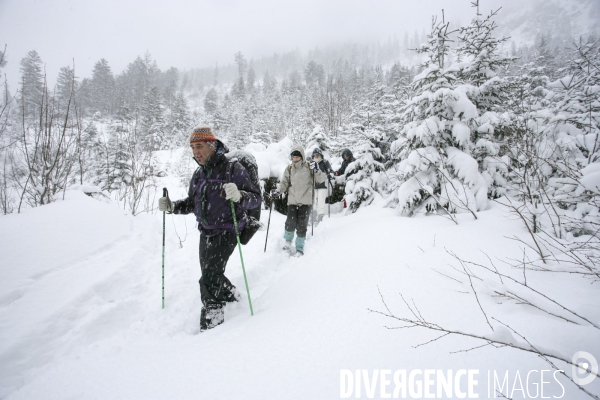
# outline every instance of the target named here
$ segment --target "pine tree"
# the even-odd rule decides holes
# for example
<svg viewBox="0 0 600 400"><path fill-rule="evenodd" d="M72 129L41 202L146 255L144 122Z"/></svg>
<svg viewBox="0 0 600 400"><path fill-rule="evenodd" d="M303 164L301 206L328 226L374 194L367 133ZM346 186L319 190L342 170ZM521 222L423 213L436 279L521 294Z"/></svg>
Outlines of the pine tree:
<svg viewBox="0 0 600 400"><path fill-rule="evenodd" d="M544 159L546 168L542 170L548 183L546 190L548 196L561 207L563 216L561 227L565 232L570 232L576 236L583 234L597 235L597 227L600 222L600 214L597 206L600 200L600 192L595 178L600 162L600 80L600 39L579 40L571 60L563 70L558 71L564 73L564 77L552 83L548 86L553 92L553 117L549 122L545 135L536 148L537 155L545 155Z"/></svg>
<svg viewBox="0 0 600 400"><path fill-rule="evenodd" d="M306 84L309 88L316 88L320 87L324 84L325 78L325 72L323 66L311 60L307 65L304 71L304 73Z"/></svg>
<svg viewBox="0 0 600 400"><path fill-rule="evenodd" d="M478 13L469 26L460 28L458 37L459 45L456 50L459 61L453 69L469 99L477 108L479 116L470 120L465 120L466 125L470 128L470 140L473 144L468 150L477 161L482 175L486 180L490 197L497 197L505 193L507 169L506 159L500 158L504 155L499 145L506 137L508 133L505 127L503 115L507 104L512 98L510 81L500 75L516 60L512 57L505 57L500 54L500 48L502 44L508 41L508 37L496 38L494 32L498 25L492 19L497 15L497 11L492 11L485 19ZM473 5L478 8L478 0Z"/></svg>
<svg viewBox="0 0 600 400"><path fill-rule="evenodd" d="M256 76L254 69L250 67L247 74L247 89L250 94L253 94L255 90Z"/></svg>
<svg viewBox="0 0 600 400"><path fill-rule="evenodd" d="M146 95L142 106L140 118L140 130L139 134L142 139L144 149L149 151L165 149L169 148L170 144L168 139L165 134L165 129L164 112L160 93L157 87L152 87Z"/></svg>
<svg viewBox="0 0 600 400"><path fill-rule="evenodd" d="M218 100L219 102L218 94L215 88L211 88L207 93L204 100L204 111L208 114L210 115L214 115L218 108Z"/></svg>
<svg viewBox="0 0 600 400"><path fill-rule="evenodd" d="M152 87L156 86L160 72L155 61L153 61L149 53L146 53L144 58L138 57L131 63L127 67L124 73L116 78L116 98L126 103L129 108L133 110L141 108L147 93Z"/></svg>
<svg viewBox="0 0 600 400"><path fill-rule="evenodd" d="M272 132L260 130L258 130L251 135L250 139L250 143L254 143L261 144L265 146L265 148L269 146L268 145L272 143Z"/></svg>
<svg viewBox="0 0 600 400"><path fill-rule="evenodd" d="M73 69L70 67L62 67L59 72L59 73L55 90L55 111L60 115L66 114L67 108L70 108L72 113L75 106L75 95L79 85L75 78Z"/></svg>
<svg viewBox="0 0 600 400"><path fill-rule="evenodd" d="M456 74L461 83L471 84L475 87L468 94L470 99L481 112L494 111L500 105L505 103L508 99L508 93L506 81L498 77L500 71L506 68L514 61L514 57L505 57L500 54L499 49L501 45L507 41L509 37L496 38L493 31L498 27L492 19L498 13L491 12L486 18L481 18L479 14L474 18L469 26L460 28L459 38L459 45L456 51L459 58L465 61L458 63Z"/></svg>
<svg viewBox="0 0 600 400"><path fill-rule="evenodd" d="M310 154L314 148L319 148L323 153L326 160L331 156L334 145L332 140L329 136L325 131L321 125L317 124L312 131L308 136L306 140L306 144L305 149Z"/></svg>
<svg viewBox="0 0 600 400"><path fill-rule="evenodd" d="M345 199L348 204L350 212L356 212L359 208L370 205L377 198L381 198L386 193L386 189L389 183L383 164L376 159L380 156L379 149L375 148L369 141L361 140L359 145L354 146L354 153L355 161L348 166L346 170L346 174L347 178L345 188ZM359 126L353 129L361 129Z"/></svg>
<svg viewBox="0 0 600 400"><path fill-rule="evenodd" d="M0 50L0 69L4 68L7 65L8 59L7 59L5 51Z"/></svg>
<svg viewBox="0 0 600 400"><path fill-rule="evenodd" d="M244 77L245 71L247 67L247 62L241 52L235 53L235 61L238 67L238 78L236 82L233 86L231 92L233 98L239 100L244 100L246 96L246 85L244 81Z"/></svg>
<svg viewBox="0 0 600 400"><path fill-rule="evenodd" d="M565 69L561 70L566 76L551 85L555 92L553 100L555 104L555 116L553 123L564 124L570 124L587 135L596 135L600 133L600 86L600 40L589 39L584 42L583 38L576 47L575 54ZM584 146L587 162L589 163L598 161L600 146L600 140L596 139L593 144Z"/></svg>
<svg viewBox="0 0 600 400"><path fill-rule="evenodd" d="M177 84L179 77L179 73L177 69L172 67L160 75L159 88L163 89L162 90L162 95L164 100L164 104L166 108L171 109L177 95Z"/></svg>
<svg viewBox="0 0 600 400"><path fill-rule="evenodd" d="M192 127L192 119L189 112L187 102L182 92L179 92L175 97L171 111L169 125L173 142L170 147L186 145L187 143L187 138Z"/></svg>
<svg viewBox="0 0 600 400"><path fill-rule="evenodd" d="M411 87L412 97L403 109L403 119L405 124L400 137L392 148L396 160L400 160L394 169L394 187L398 188L391 200L398 202L398 207L407 215L423 212L427 213L434 212L441 208L448 212L473 212L487 207L487 183L479 171L477 162L470 154L473 144L470 139L471 133L469 122L478 116L477 108L466 95L464 89L458 86L455 68L444 65L450 51L449 24L443 21L437 22L434 18L431 33L428 37L427 43L420 47L416 52L426 54L428 58L422 65L423 71L415 77Z"/></svg>
<svg viewBox="0 0 600 400"><path fill-rule="evenodd" d="M35 118L41 111L42 103L45 95L44 90L44 76L42 73L42 61L37 52L33 50L28 52L26 56L21 60L20 65L21 78L20 87L20 93L19 100L22 111L26 117Z"/></svg>
<svg viewBox="0 0 600 400"><path fill-rule="evenodd" d="M102 57L94 66L92 73L92 77L89 83L91 98L91 107L100 113L110 115L113 111L114 102L113 98L115 93L115 80L112 72L107 60Z"/></svg>

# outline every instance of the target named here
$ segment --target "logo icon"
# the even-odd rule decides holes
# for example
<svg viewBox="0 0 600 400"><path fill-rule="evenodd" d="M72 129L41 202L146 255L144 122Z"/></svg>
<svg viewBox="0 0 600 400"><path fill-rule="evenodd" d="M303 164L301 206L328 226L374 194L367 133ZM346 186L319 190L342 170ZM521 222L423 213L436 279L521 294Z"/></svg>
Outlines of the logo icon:
<svg viewBox="0 0 600 400"><path fill-rule="evenodd" d="M598 373L598 362L594 356L587 352L583 351L579 351L575 353L572 359L573 364L572 371L573 381L579 385L586 385L592 382L596 377Z"/></svg>

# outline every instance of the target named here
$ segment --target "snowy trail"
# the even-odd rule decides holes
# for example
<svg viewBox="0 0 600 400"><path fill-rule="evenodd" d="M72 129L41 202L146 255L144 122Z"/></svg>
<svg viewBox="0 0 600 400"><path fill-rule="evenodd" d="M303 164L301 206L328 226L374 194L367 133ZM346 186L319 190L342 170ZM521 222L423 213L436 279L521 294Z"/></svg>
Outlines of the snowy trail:
<svg viewBox="0 0 600 400"><path fill-rule="evenodd" d="M449 273L445 267L450 261L446 249L477 259L485 257L480 251L495 255L510 255L507 236L516 229L498 208L481 214L477 222L469 215L459 215L459 226L439 217L399 218L394 210L373 208L348 216L335 215L323 221L307 241L305 257L291 259L279 250L285 217L273 212L267 252L263 252L265 232L260 232L243 251L256 316L250 317L238 252L234 252L227 267L227 275L242 293L242 302L226 307L226 323L210 331L198 334L200 304L197 281L200 275L197 252L198 234L193 225L193 217L167 217L166 308L160 309L160 248L162 221L159 215L133 218L120 215L106 223L125 220L129 234L106 237L101 251L93 249L26 288L22 295L0 309L3 345L0 355L0 397L8 399L148 399L171 398L252 399L256 398L327 399L340 397L340 370L409 369L481 369L480 381L484 382L486 370L548 369L540 360L515 351L483 349L470 353L448 354L475 345L472 341L452 337L417 348L412 347L437 337L434 333L415 330L387 330L384 326L397 326L394 322L367 309L384 310L379 291L392 311L405 314L398 292L415 301L423 315L435 322L467 326L475 332L487 329L476 303L461 285L438 274L432 268ZM519 319L548 322L548 317L526 312ZM90 210L77 208L73 218L77 219ZM188 232L182 249L172 226L182 238ZM574 392L570 398L585 398Z"/></svg>

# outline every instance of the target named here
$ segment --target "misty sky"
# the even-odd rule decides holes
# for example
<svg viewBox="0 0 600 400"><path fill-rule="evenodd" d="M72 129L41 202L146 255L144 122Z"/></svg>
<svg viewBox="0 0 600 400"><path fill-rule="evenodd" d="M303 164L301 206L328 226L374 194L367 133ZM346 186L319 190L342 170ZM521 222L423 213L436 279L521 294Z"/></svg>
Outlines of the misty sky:
<svg viewBox="0 0 600 400"><path fill-rule="evenodd" d="M4 70L13 89L19 77L19 61L29 50L36 50L45 63L49 81L53 83L60 67L70 65L74 57L77 77L90 77L93 64L101 58L107 59L114 73L119 73L137 56L149 51L163 71L172 66L182 69L232 63L234 53L241 50L248 59L298 48L302 50L343 41L385 40L394 34L402 39L404 31L429 30L432 15L441 13L444 8L447 20L468 22L474 13L469 0L188 0L0 0L0 46L7 45L8 65ZM486 12L506 0L482 0L482 7Z"/></svg>

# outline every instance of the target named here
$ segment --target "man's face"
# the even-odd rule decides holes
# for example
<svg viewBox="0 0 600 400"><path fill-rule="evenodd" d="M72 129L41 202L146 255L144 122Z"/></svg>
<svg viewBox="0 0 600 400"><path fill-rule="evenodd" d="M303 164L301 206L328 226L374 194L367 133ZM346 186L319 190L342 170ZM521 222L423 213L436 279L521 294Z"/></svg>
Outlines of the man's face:
<svg viewBox="0 0 600 400"><path fill-rule="evenodd" d="M214 155L215 151L214 145L208 143L203 141L195 142L190 145L194 157L201 165L205 165L210 158Z"/></svg>
<svg viewBox="0 0 600 400"><path fill-rule="evenodd" d="M300 161L302 157L300 156L292 156L292 160L294 163Z"/></svg>
<svg viewBox="0 0 600 400"><path fill-rule="evenodd" d="M345 154L343 156L344 160L348 161L349 159L349 155Z"/></svg>
<svg viewBox="0 0 600 400"><path fill-rule="evenodd" d="M322 158L320 154L316 154L313 156L313 160L316 162L320 162L322 159Z"/></svg>

